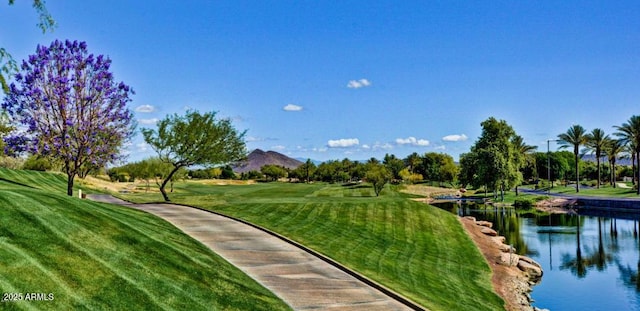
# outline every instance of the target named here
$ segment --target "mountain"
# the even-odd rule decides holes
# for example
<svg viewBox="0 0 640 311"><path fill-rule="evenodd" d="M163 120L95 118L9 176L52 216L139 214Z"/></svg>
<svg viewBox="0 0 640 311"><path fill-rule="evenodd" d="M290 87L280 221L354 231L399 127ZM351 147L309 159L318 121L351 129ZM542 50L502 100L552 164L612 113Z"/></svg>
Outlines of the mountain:
<svg viewBox="0 0 640 311"><path fill-rule="evenodd" d="M287 168L294 169L303 164L303 162L289 157L277 152L273 151L264 151L259 149L255 149L248 155L247 160L240 163L234 167L234 172L241 173L250 171L254 170L259 171L262 166L271 164L274 165L282 166Z"/></svg>
<svg viewBox="0 0 640 311"><path fill-rule="evenodd" d="M616 161L616 165L628 166L632 166L631 159L629 158L622 158L618 157ZM595 164L596 160L596 159L595 155L591 154L586 154L581 157L582 162L583 161L594 162ZM609 159L605 156L604 156L600 159L601 164L607 164Z"/></svg>

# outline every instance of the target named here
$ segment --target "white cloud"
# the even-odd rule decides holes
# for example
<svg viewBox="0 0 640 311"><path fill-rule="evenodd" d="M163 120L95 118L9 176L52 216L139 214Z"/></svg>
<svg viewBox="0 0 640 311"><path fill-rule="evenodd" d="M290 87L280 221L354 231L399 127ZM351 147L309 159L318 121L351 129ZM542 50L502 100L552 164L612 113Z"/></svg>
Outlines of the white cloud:
<svg viewBox="0 0 640 311"><path fill-rule="evenodd" d="M303 107L298 105L293 104L289 104L285 106L284 105L283 110L288 111L299 111L303 110Z"/></svg>
<svg viewBox="0 0 640 311"><path fill-rule="evenodd" d="M144 113L150 113L155 111L155 107L151 105L142 105L135 108L136 113L137 112Z"/></svg>
<svg viewBox="0 0 640 311"><path fill-rule="evenodd" d="M446 150L446 147L444 145L440 145L440 146L435 147L435 150Z"/></svg>
<svg viewBox="0 0 640 311"><path fill-rule="evenodd" d="M146 125L155 125L159 120L157 118L154 118L150 119L140 119L137 121L141 124Z"/></svg>
<svg viewBox="0 0 640 311"><path fill-rule="evenodd" d="M247 136L245 139L246 142L260 142L271 141L275 141L279 140L277 138L267 137L251 136Z"/></svg>
<svg viewBox="0 0 640 311"><path fill-rule="evenodd" d="M364 87L367 87L371 85L371 82L366 79L361 79L359 80L350 80L347 85L348 88L352 88L356 89Z"/></svg>
<svg viewBox="0 0 640 311"><path fill-rule="evenodd" d="M329 140L327 144L328 147L333 148L345 148L355 146L359 144L359 140L356 138L349 138L347 139Z"/></svg>
<svg viewBox="0 0 640 311"><path fill-rule="evenodd" d="M399 145L404 145L423 146L427 146L431 143L427 140L423 139L418 139L414 137L410 137L406 138L398 138L394 141Z"/></svg>
<svg viewBox="0 0 640 311"><path fill-rule="evenodd" d="M361 146L363 147L361 148L365 149L369 149L372 147L367 144L365 144Z"/></svg>
<svg viewBox="0 0 640 311"><path fill-rule="evenodd" d="M442 139L443 141L456 142L461 141L465 141L469 138L464 134L459 134L461 135L455 134L453 135L448 135L443 137Z"/></svg>
<svg viewBox="0 0 640 311"><path fill-rule="evenodd" d="M393 149L393 145L392 145L388 143L384 143L376 142L373 146L373 150L380 150L380 149L384 150L388 150Z"/></svg>
<svg viewBox="0 0 640 311"><path fill-rule="evenodd" d="M277 146L272 146L271 149L274 150L281 151L286 149L286 147L282 145L275 145Z"/></svg>

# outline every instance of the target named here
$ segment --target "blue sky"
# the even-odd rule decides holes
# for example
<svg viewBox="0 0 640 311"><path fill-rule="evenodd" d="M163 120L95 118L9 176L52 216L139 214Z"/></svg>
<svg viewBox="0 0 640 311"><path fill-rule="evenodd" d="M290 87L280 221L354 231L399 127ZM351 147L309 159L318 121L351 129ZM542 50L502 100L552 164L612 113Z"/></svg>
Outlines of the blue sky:
<svg viewBox="0 0 640 311"><path fill-rule="evenodd" d="M0 4L0 43L19 61L33 53L38 44L47 45L55 39L85 40L91 53L108 55L113 61L112 70L117 80L132 86L135 91L131 105L141 127L153 127L154 121L174 113L182 114L189 108L203 112L216 111L220 117L231 118L236 128L247 131L247 149L273 150L295 157L323 160L348 158L362 160L390 153L403 157L413 152L445 152L458 159L460 153L466 153L481 133L480 123L491 116L505 120L529 143L546 152L546 142L577 123L590 130L599 127L610 133L634 114L640 114L640 1L176 1L111 1L49 0L46 5L58 24L54 32L43 34L36 26L37 16L27 0L12 5ZM130 162L154 155L138 134L128 148Z"/></svg>

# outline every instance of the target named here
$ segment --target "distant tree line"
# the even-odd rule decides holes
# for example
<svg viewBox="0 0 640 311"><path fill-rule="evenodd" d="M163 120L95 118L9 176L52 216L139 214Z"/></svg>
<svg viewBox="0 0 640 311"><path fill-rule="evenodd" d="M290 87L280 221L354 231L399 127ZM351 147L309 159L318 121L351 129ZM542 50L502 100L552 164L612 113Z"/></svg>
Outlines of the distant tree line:
<svg viewBox="0 0 640 311"><path fill-rule="evenodd" d="M297 168L291 169L276 165L265 165L258 171L252 171L236 174L230 165L185 170L169 179L171 183L177 180L186 178L197 179L235 179L268 181L276 181L282 179L292 182L356 183L363 181L371 183L377 196L387 182L400 183L415 183L428 181L451 186L455 185L458 172L458 167L454 162L452 157L446 154L429 152L422 155L414 153L402 159L390 154L385 155L383 161L373 158L363 162L347 159L326 161L317 165L309 159ZM124 181L143 180L149 185L150 181L154 181L159 186L171 170L171 166L157 158L152 158L109 169L108 173L113 181Z"/></svg>
<svg viewBox="0 0 640 311"><path fill-rule="evenodd" d="M290 181L307 182L318 181L332 183L343 183L360 181L366 178L366 173L378 164L384 167L389 176L388 181L396 183L414 183L428 181L444 183L451 185L455 183L458 173L458 167L451 156L441 153L430 152L422 155L413 153L403 159L399 158L392 154L386 154L382 161L372 157L366 161L354 161L347 158L340 160L329 160L316 165L310 159L297 168L291 169L275 165L265 165L258 171L251 171L240 174L239 179L263 179L269 181L273 181L285 178Z"/></svg>

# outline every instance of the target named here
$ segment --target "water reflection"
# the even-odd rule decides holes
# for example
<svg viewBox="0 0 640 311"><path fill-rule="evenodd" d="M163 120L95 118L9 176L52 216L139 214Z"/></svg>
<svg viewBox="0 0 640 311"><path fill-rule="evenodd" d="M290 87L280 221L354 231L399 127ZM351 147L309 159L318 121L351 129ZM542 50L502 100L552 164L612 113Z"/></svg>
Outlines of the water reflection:
<svg viewBox="0 0 640 311"><path fill-rule="evenodd" d="M566 269L570 270L572 274L580 278L586 277L589 269L594 268L598 271L605 271L610 263L615 261L615 257L611 254L616 252L617 248L617 227L615 218L611 223L611 241L610 246L611 253L607 251L604 246L603 235L603 226L601 217L597 217L597 222L598 240L597 247L593 247L585 246L585 253L583 256L580 238L580 217L575 216L577 220L576 241L576 250L575 257L569 254L563 255L561 269Z"/></svg>
<svg viewBox="0 0 640 311"><path fill-rule="evenodd" d="M640 257L639 224L640 214L616 214L608 212L592 213L588 215L546 214L532 211L526 212L517 212L512 209L498 209L481 205L466 205L454 203L445 203L437 206L461 216L473 216L480 220L485 220L493 222L495 230L506 238L506 242L516 248L518 254L530 256L543 265L544 275L540 284L534 287L532 296L537 306L554 310L640 310Z"/></svg>

